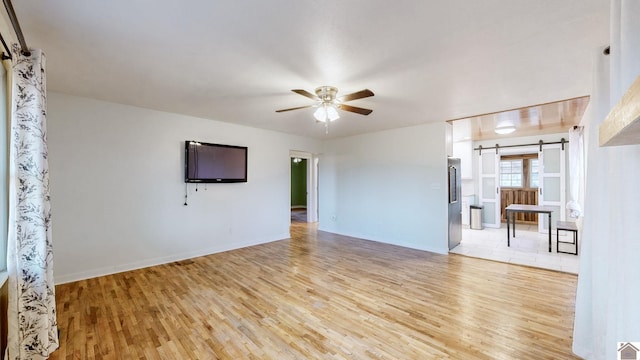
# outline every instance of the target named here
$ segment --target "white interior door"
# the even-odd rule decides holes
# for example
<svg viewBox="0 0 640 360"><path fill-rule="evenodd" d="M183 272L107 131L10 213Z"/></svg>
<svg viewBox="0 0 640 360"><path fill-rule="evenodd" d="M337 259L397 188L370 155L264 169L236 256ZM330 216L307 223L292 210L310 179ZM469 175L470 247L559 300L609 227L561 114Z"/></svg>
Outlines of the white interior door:
<svg viewBox="0 0 640 360"><path fill-rule="evenodd" d="M479 203L483 206L482 217L482 222L484 226L494 228L499 228L501 224L500 211L500 202L499 173L499 160L500 156L493 150L486 150L481 152L478 162L479 176Z"/></svg>
<svg viewBox="0 0 640 360"><path fill-rule="evenodd" d="M544 145L538 155L539 163L539 205L550 207L554 209L552 216L552 227L555 227L556 222L560 220L564 221L566 214L565 206L566 200L566 154L561 145L562 144ZM548 216L538 216L539 232L548 232Z"/></svg>

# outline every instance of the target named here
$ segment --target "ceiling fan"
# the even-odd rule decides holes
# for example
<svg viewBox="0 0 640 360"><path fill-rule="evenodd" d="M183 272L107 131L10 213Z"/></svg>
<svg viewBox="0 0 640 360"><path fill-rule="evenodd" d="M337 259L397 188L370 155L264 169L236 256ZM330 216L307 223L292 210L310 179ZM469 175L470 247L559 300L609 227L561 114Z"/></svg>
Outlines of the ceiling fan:
<svg viewBox="0 0 640 360"><path fill-rule="evenodd" d="M327 123L335 120L339 118L337 109L357 113L363 115L368 115L374 110L343 104L346 102L363 98L374 96L374 93L368 89L363 90L343 96L337 97L338 88L330 86L321 86L315 89L315 95L303 89L294 89L291 91L316 101L316 103L304 106L297 107L278 110L275 112L283 112L313 107L319 108L314 112L314 116L318 121Z"/></svg>

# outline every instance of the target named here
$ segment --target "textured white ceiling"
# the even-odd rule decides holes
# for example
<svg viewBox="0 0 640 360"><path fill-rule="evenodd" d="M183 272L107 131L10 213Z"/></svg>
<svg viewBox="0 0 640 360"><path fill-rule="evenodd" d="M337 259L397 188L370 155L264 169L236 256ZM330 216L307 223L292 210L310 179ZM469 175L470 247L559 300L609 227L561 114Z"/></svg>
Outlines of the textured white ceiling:
<svg viewBox="0 0 640 360"><path fill-rule="evenodd" d="M127 0L97 1L77 0L20 0L13 3L30 47L42 48L47 56L48 90L318 138L333 138L422 123L447 120L586 95L590 93L592 56L594 49L608 43L609 0L469 0L409 1L351 0L347 1L291 0ZM369 87L376 95L350 104L375 110L368 116L341 112L342 118L332 124L329 134L312 117L313 108L277 114L276 109L306 105L312 101L289 91L300 87L312 92L319 85L337 86L342 95Z"/></svg>

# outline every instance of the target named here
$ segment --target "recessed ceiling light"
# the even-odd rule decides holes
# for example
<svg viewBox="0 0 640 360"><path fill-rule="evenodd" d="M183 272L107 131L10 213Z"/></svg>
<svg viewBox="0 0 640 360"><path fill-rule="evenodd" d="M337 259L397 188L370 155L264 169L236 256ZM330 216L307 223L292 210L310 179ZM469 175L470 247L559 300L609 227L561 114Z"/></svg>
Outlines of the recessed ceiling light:
<svg viewBox="0 0 640 360"><path fill-rule="evenodd" d="M494 129L495 133L502 135L513 133L516 129L514 125L502 125L504 126L499 126Z"/></svg>

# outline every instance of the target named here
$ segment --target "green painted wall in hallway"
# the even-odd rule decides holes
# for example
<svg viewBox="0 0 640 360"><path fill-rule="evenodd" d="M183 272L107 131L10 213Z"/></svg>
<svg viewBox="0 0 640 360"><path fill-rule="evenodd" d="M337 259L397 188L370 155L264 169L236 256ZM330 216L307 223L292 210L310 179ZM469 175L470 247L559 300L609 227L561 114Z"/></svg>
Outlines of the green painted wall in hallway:
<svg viewBox="0 0 640 360"><path fill-rule="evenodd" d="M298 163L293 162L293 159L291 159L291 206L307 206L307 198L306 194L307 182L306 170L307 166L307 159L301 159L302 161Z"/></svg>

